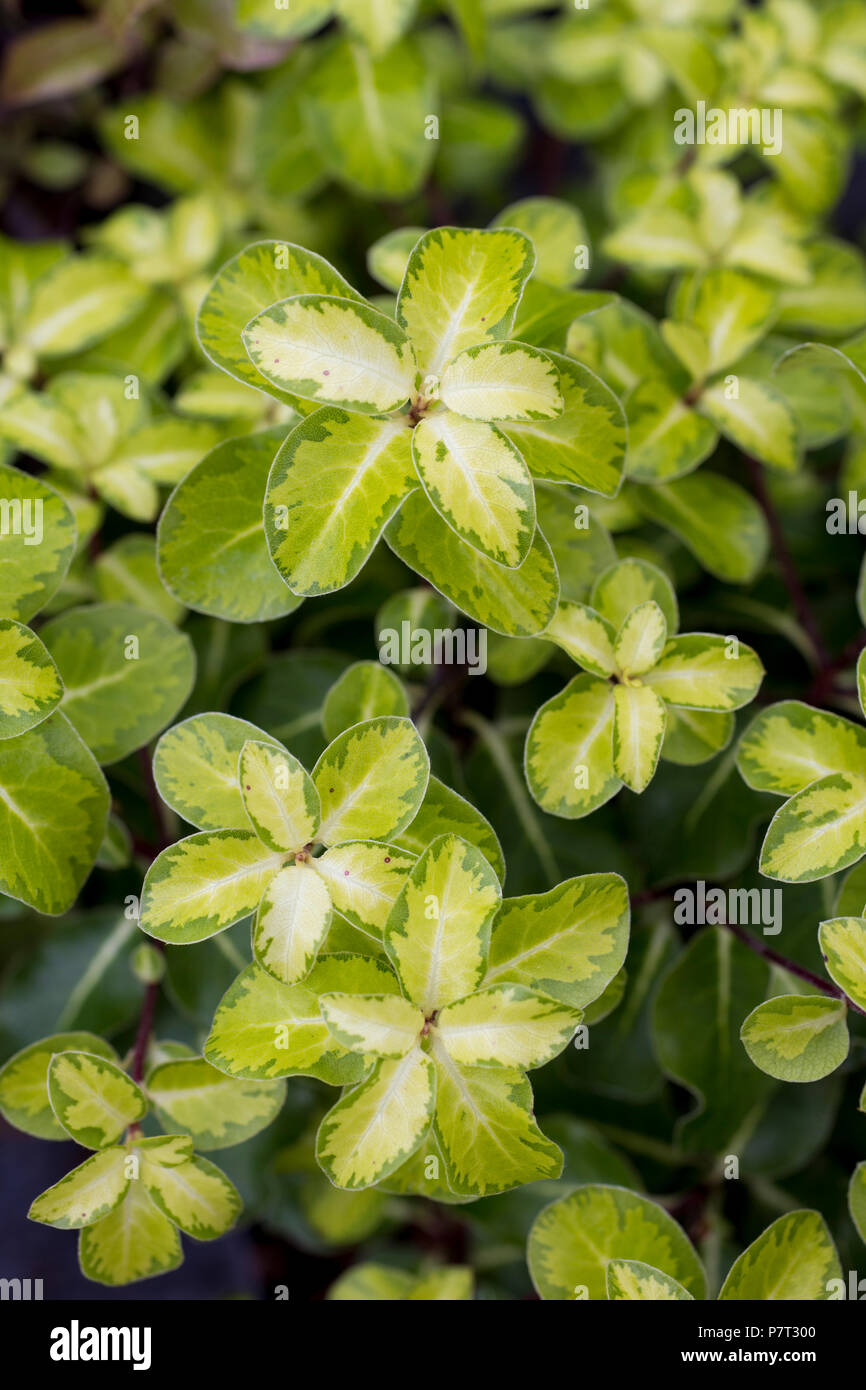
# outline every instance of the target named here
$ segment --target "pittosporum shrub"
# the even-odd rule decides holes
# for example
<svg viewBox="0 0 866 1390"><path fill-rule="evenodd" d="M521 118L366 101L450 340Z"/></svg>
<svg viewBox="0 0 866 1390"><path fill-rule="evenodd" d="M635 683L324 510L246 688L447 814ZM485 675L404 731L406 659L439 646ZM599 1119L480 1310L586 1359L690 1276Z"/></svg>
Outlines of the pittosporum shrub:
<svg viewBox="0 0 866 1390"><path fill-rule="evenodd" d="M866 17L850 0L608 0L583 6L526 0L316 0L105 4L14 31L0 78L10 122L0 274L0 922L3 944L0 1104L19 1197L33 1222L77 1232L82 1275L110 1287L172 1273L193 1243L241 1230L291 1277L253 1292L341 1300L592 1299L824 1300L848 1296L866 1241L863 1066L866 1041L866 580L857 539L866 529L866 261L861 250Z"/></svg>

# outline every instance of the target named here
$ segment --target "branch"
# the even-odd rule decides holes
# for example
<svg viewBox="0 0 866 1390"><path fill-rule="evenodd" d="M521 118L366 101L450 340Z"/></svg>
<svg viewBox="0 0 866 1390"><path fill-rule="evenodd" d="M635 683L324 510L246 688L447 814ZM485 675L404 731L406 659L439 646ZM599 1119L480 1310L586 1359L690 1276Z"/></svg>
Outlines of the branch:
<svg viewBox="0 0 866 1390"><path fill-rule="evenodd" d="M778 952L746 931L740 924L726 921L712 924L726 928L750 950L789 973L804 980L820 992L843 1001L853 1011L866 1016L866 1010L857 1004L838 986ZM630 903L632 910L669 896L676 890L672 889L649 889L630 896Z"/></svg>
<svg viewBox="0 0 866 1390"><path fill-rule="evenodd" d="M145 1058L153 1027L153 1023L160 985L160 981L153 981L146 986L133 1050L130 1072L133 1081L139 1083L143 1079ZM172 841L164 804L158 793L153 775L152 764L147 747L143 746L137 750L137 757L144 779L146 796L157 831L157 844L153 858ZM165 942L155 940L152 945L162 954L165 950Z"/></svg>
<svg viewBox="0 0 866 1390"><path fill-rule="evenodd" d="M159 981L155 981L147 985L143 1002L135 1041L130 1069L130 1074L133 1081L139 1083L143 1080L145 1058L153 1026L153 1022L159 989ZM164 943L156 943L158 949L165 950Z"/></svg>
<svg viewBox="0 0 866 1390"><path fill-rule="evenodd" d="M866 1016L866 1010L858 1005L839 987L806 968L780 954L764 943L753 937L738 924L725 922L721 924L751 950L760 956L790 973L802 979L824 994L840 999L853 1011Z"/></svg>
<svg viewBox="0 0 866 1390"><path fill-rule="evenodd" d="M820 671L824 672L830 665L830 658L804 588L801 582L789 550L777 512L767 489L760 463L748 456L747 463L755 495L765 515L772 542L774 554L780 569L784 583L800 623L810 639Z"/></svg>

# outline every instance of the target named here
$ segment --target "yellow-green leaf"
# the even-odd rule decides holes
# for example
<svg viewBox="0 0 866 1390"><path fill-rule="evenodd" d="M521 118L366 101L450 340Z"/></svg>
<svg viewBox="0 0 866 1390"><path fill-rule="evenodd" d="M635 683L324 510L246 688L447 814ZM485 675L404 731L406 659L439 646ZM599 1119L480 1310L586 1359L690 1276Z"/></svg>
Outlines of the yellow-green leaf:
<svg viewBox="0 0 866 1390"><path fill-rule="evenodd" d="M461 1067L440 1044L436 1049L437 1085L435 1131L442 1153L448 1185L456 1195L479 1197L492 1195L526 1183L559 1177L562 1167L562 1152L540 1131L533 1114L533 1101L530 1083L522 1071L506 1067Z"/></svg>
<svg viewBox="0 0 866 1390"><path fill-rule="evenodd" d="M557 998L575 1008L583 1008L601 995L625 961L629 930L629 900L626 884L618 874L600 873L569 879L546 893L505 899L492 929L488 969L483 983L513 981Z"/></svg>
<svg viewBox="0 0 866 1390"><path fill-rule="evenodd" d="M737 639L702 633L690 633L677 636L668 640L658 663L642 677L661 698L673 705L720 711L730 711L739 708L754 698L764 676L763 665L753 649Z"/></svg>
<svg viewBox="0 0 866 1390"><path fill-rule="evenodd" d="M563 401L557 368L549 357L539 350L517 342L482 343L465 349L444 368L439 385L439 396L449 410L474 420L529 421L554 418L563 412Z"/></svg>
<svg viewBox="0 0 866 1390"><path fill-rule="evenodd" d="M560 1053L570 1040L581 1017L581 1012L516 983L492 984L443 1008L435 1021L435 1035L454 1061L463 1066L497 1066L531 1069L542 1065Z"/></svg>
<svg viewBox="0 0 866 1390"><path fill-rule="evenodd" d="M421 1143L431 1123L435 1098L435 1073L432 1061L417 1046L398 1059L381 1059L367 1079L347 1093L324 1117L317 1137L317 1159L335 1186L352 1189L365 1188L388 1176L408 1158Z"/></svg>
<svg viewBox="0 0 866 1390"><path fill-rule="evenodd" d="M667 626L664 614L658 604L651 600L635 607L622 624L615 641L614 652L618 669L627 676L641 676L659 661L667 639Z"/></svg>
<svg viewBox="0 0 866 1390"><path fill-rule="evenodd" d="M265 532L274 564L290 590L297 595L321 595L344 587L363 567L391 517L410 492L419 487L411 455L411 434L403 418L373 418L354 412L323 406L291 431L274 459L265 499Z"/></svg>
<svg viewBox="0 0 866 1390"><path fill-rule="evenodd" d="M396 846L374 841L355 840L335 846L313 861L313 866L326 882L334 908L353 926L381 941L389 913L417 856Z"/></svg>
<svg viewBox="0 0 866 1390"><path fill-rule="evenodd" d="M255 910L269 881L280 865L280 857L267 849L251 830L202 831L178 842L162 852L148 869L143 886L139 924L148 935L177 944L187 944L213 936Z"/></svg>
<svg viewBox="0 0 866 1390"><path fill-rule="evenodd" d="M820 923L819 932L819 942L827 969L832 978L852 1001L862 1009L866 1009L866 920L862 917L840 917Z"/></svg>
<svg viewBox="0 0 866 1390"><path fill-rule="evenodd" d="M13 1055L0 1069L0 1112L8 1123L38 1138L56 1140L68 1140L68 1134L57 1121L51 1108L47 1086L48 1069L53 1055L67 1051L83 1051L117 1061L116 1053L109 1043L89 1032L79 1031L55 1034L37 1041Z"/></svg>
<svg viewBox="0 0 866 1390"><path fill-rule="evenodd" d="M403 1056L418 1042L424 1023L424 1015L407 1000L393 994L364 996L335 993L320 996L321 1011L330 1031L339 1043L350 1051L382 1057L394 1058Z"/></svg>
<svg viewBox="0 0 866 1390"><path fill-rule="evenodd" d="M805 882L825 877L856 862L866 853L866 778L845 772L836 772L823 777L804 787L777 811L771 822L761 850L760 869L766 876L789 882Z"/></svg>
<svg viewBox="0 0 866 1390"><path fill-rule="evenodd" d="M818 1211L798 1210L787 1213L772 1223L734 1262L719 1294L719 1301L824 1301L831 1297L830 1281L841 1280L842 1270L829 1230Z"/></svg>
<svg viewBox="0 0 866 1390"><path fill-rule="evenodd" d="M507 230L482 231L443 227L424 233L410 255L398 300L397 322L406 330L413 344L421 374L440 375L444 367L465 348L508 337L519 300L536 260L531 243L521 232Z"/></svg>
<svg viewBox="0 0 866 1390"><path fill-rule="evenodd" d="M845 771L856 772L866 761L866 729L835 714L792 700L775 704L758 714L748 726L739 743L737 763L740 772L747 784L757 790L792 796L810 784L834 772Z"/></svg>
<svg viewBox="0 0 866 1390"><path fill-rule="evenodd" d="M706 1278L698 1256L680 1226L657 1202L619 1186L589 1183L545 1208L536 1219L529 1236L528 1257L530 1274L542 1299L564 1301L579 1299L603 1300L607 1298L607 1269L609 1260L640 1260L680 1283L693 1297L700 1300L706 1297Z"/></svg>
<svg viewBox="0 0 866 1390"><path fill-rule="evenodd" d="M287 985L297 983L308 974L331 925L332 907L327 885L311 866L303 863L284 865L267 884L256 914L252 937L253 948L256 959L270 974Z"/></svg>
<svg viewBox="0 0 866 1390"><path fill-rule="evenodd" d="M409 718L387 716L364 721L346 730L326 748L313 770L312 778L321 799L322 823L317 836L327 845L362 837L386 840L409 826L422 802L429 776L429 758L423 742Z"/></svg>
<svg viewBox="0 0 866 1390"><path fill-rule="evenodd" d="M272 1122L282 1106L285 1096L285 1083L281 1081L263 1081L228 1077L201 1057L166 1060L148 1073L146 1081L147 1092L164 1127L182 1130L200 1150L221 1149L240 1143L258 1133ZM164 1156L159 1154L159 1162L165 1162Z"/></svg>
<svg viewBox="0 0 866 1390"><path fill-rule="evenodd" d="M28 628L10 618L0 621L0 738L14 737L42 721L60 702L63 691L62 681L54 662L39 637Z"/></svg>
<svg viewBox="0 0 866 1390"><path fill-rule="evenodd" d="M616 631L604 617L585 605L567 600L561 600L553 619L545 631L544 636L557 644L576 662L588 671L600 676L609 676L618 668L614 648Z"/></svg>
<svg viewBox="0 0 866 1390"><path fill-rule="evenodd" d="M92 1156L35 1199L28 1212L29 1219L63 1229L76 1229L85 1227L99 1221L110 1213L123 1199L129 1186L128 1151L121 1146L114 1146Z"/></svg>
<svg viewBox="0 0 866 1390"><path fill-rule="evenodd" d="M389 318L368 305L337 296L300 295L273 305L249 321L242 336L252 363L264 377L282 389L318 403L371 414L386 414L403 406L414 390L416 375L415 357L405 333Z"/></svg>
<svg viewBox="0 0 866 1390"><path fill-rule="evenodd" d="M611 1259L607 1267L607 1296L609 1301L681 1301L692 1300L693 1296L675 1279L650 1265L638 1260L622 1259Z"/></svg>
<svg viewBox="0 0 866 1390"><path fill-rule="evenodd" d="M390 913L385 934L386 949L395 966L408 998L428 1015L474 990L483 978L487 963L491 923L502 899L498 877L479 850L453 834L438 837L415 863Z"/></svg>
<svg viewBox="0 0 866 1390"><path fill-rule="evenodd" d="M304 985L284 986L256 963L246 968L228 989L217 1009L203 1053L212 1065L231 1076L263 1080L292 1075L312 1075L334 1085L358 1082L366 1069L363 1059L348 1052L334 1041L321 1015L317 995L343 987L362 993L400 992L397 981L386 963L345 953L321 956Z"/></svg>
<svg viewBox="0 0 866 1390"><path fill-rule="evenodd" d="M147 1111L147 1101L140 1089L118 1066L106 1058L84 1052L68 1051L54 1055L48 1069L48 1092L52 1108L60 1125L82 1146L94 1149L103 1149L115 1143L128 1126L139 1121Z"/></svg>
<svg viewBox="0 0 866 1390"><path fill-rule="evenodd" d="M510 568L518 567L527 556L535 531L535 501L532 480L518 449L493 425L445 411L424 418L413 432L412 451L417 473L433 506L463 540L497 563Z"/></svg>
<svg viewBox="0 0 866 1390"><path fill-rule="evenodd" d="M248 831L249 821L244 807L238 776L239 756L247 740L269 744L274 750L285 752L280 744L254 725L227 714L215 712L194 715L175 725L161 736L154 753L153 768L157 788L163 800L184 819L202 830L238 829Z"/></svg>
<svg viewBox="0 0 866 1390"><path fill-rule="evenodd" d="M542 810L570 819L583 817L610 799L623 785L613 766L612 736L614 713L614 693L609 682L589 673L574 678L559 694L548 701L537 711L527 736L525 755L525 772L531 794Z"/></svg>
<svg viewBox="0 0 866 1390"><path fill-rule="evenodd" d="M612 737L613 766L617 776L633 791L642 792L655 774L663 742L666 723L666 711L664 702L656 692L648 686L618 684L614 690L614 715Z"/></svg>
<svg viewBox="0 0 866 1390"><path fill-rule="evenodd" d="M780 1080L791 1082L810 1082L820 1079L838 1068L847 1057L849 1046L845 1004L842 1000L820 995L785 994L762 1003L748 1015L742 1026L741 1037L749 1057L762 1071Z"/></svg>
<svg viewBox="0 0 866 1390"><path fill-rule="evenodd" d="M241 1198L234 1186L216 1166L199 1156L179 1165L166 1166L150 1161L145 1154L142 1164L141 1180L155 1206L177 1227L199 1240L214 1240L233 1226L242 1208Z"/></svg>
<svg viewBox="0 0 866 1390"><path fill-rule="evenodd" d="M177 1229L153 1203L141 1181L130 1182L123 1202L105 1218L82 1231L79 1241L79 1257L82 1271L87 1278L106 1285L120 1286L170 1271L182 1263L183 1255Z"/></svg>
<svg viewBox="0 0 866 1390"><path fill-rule="evenodd" d="M314 840L322 816L317 789L297 758L267 742L250 740L244 743L239 759L238 774L242 799L250 824L262 843L277 853L301 849Z"/></svg>

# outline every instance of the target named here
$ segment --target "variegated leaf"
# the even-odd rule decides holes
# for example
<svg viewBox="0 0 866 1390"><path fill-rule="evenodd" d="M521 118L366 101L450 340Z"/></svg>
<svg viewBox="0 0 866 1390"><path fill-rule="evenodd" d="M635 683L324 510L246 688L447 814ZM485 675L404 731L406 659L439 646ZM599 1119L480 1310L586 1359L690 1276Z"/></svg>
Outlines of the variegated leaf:
<svg viewBox="0 0 866 1390"><path fill-rule="evenodd" d="M607 1296L609 1301L681 1301L692 1300L693 1296L675 1279L650 1265L638 1260L622 1259L611 1259L607 1266Z"/></svg>
<svg viewBox="0 0 866 1390"><path fill-rule="evenodd" d="M614 688L614 715L612 737L613 766L616 774L627 787L636 792L642 792L654 776L663 743L666 721L665 703L649 685L619 684Z"/></svg>
<svg viewBox="0 0 866 1390"><path fill-rule="evenodd" d="M340 1045L351 1051L380 1057L393 1058L402 1057L419 1042L425 1016L407 1000L394 994L361 996L348 994L332 993L320 996L320 1008L330 1031Z"/></svg>
<svg viewBox="0 0 866 1390"><path fill-rule="evenodd" d="M761 1070L780 1080L791 1082L811 1082L826 1076L840 1066L848 1054L849 1042L844 1001L821 995L786 994L766 1001L753 1010L742 1024L741 1037L749 1057Z"/></svg>
<svg viewBox="0 0 866 1390"><path fill-rule="evenodd" d="M108 786L94 757L60 709L55 711L39 724L12 739L0 740L0 843L5 847L0 857L0 890L45 914L58 915L71 907L95 860L104 836L109 806Z"/></svg>
<svg viewBox="0 0 866 1390"><path fill-rule="evenodd" d="M444 367L464 349L490 340L501 340L509 336L518 303L535 261L532 243L519 232L508 230L482 231L441 227L425 233L416 244L409 258L398 299L397 322L406 330L412 342L422 377L428 374L440 375Z"/></svg>
<svg viewBox="0 0 866 1390"><path fill-rule="evenodd" d="M114 763L146 743L170 722L185 702L191 690L195 673L195 654L190 638L167 620L132 605L108 603L72 609L51 620L40 633L65 685L61 709L102 764Z"/></svg>
<svg viewBox="0 0 866 1390"><path fill-rule="evenodd" d="M392 971L383 962L337 952L334 956L321 956L304 985L284 986L256 963L246 968L229 988L217 1008L204 1050L207 1061L230 1076L262 1080L291 1075L312 1075L333 1085L357 1083L366 1069L363 1059L346 1051L335 1042L320 1014L318 993L329 992L342 985L360 993L399 993L399 988Z"/></svg>
<svg viewBox="0 0 866 1390"><path fill-rule="evenodd" d="M722 371L740 359L757 344L773 324L777 310L777 294L765 282L731 269L719 267L706 271L698 282L689 307L689 321L704 333L709 349L708 372L713 373Z"/></svg>
<svg viewBox="0 0 866 1390"><path fill-rule="evenodd" d="M796 1210L785 1214L772 1223L734 1262L719 1294L719 1301L824 1301L831 1297L831 1280L841 1280L842 1269L829 1231L818 1211Z"/></svg>
<svg viewBox="0 0 866 1390"><path fill-rule="evenodd" d="M664 741L661 753L662 760L687 766L705 763L729 745L735 729L735 717L733 713L694 710L668 706Z"/></svg>
<svg viewBox="0 0 866 1390"><path fill-rule="evenodd" d="M202 831L180 841L161 852L147 871L142 892L139 926L149 935L176 944L187 944L205 939L225 929L255 910L269 881L280 866L280 857L267 849L251 830Z"/></svg>
<svg viewBox="0 0 866 1390"><path fill-rule="evenodd" d="M496 1066L531 1069L542 1065L562 1051L572 1037L581 1017L581 1012L518 984L501 983L488 986L443 1008L435 1021L435 1035L455 1063L468 1067Z"/></svg>
<svg viewBox="0 0 866 1390"><path fill-rule="evenodd" d="M755 579L765 562L769 546L769 531L763 511L755 498L739 484L726 477L702 470L652 487L629 485L625 497L645 520L658 524L678 537L708 572L726 583L745 584Z"/></svg>
<svg viewBox="0 0 866 1390"><path fill-rule="evenodd" d="M680 625L676 595L670 580L662 570L647 561L634 557L628 557L615 563L601 573L594 581L590 597L591 606L613 626L614 630L618 632L634 608L651 601L660 606L666 622L668 636L672 636Z"/></svg>
<svg viewBox="0 0 866 1390"><path fill-rule="evenodd" d="M34 1200L28 1212L29 1219L62 1229L79 1229L99 1221L106 1216L123 1200L129 1185L128 1152L124 1147L114 1146L93 1155Z"/></svg>
<svg viewBox="0 0 866 1390"><path fill-rule="evenodd" d="M485 986L494 982L513 981L557 998L575 1008L582 1008L600 996L625 961L629 930L629 902L626 884L619 875L602 873L569 879L546 893L504 900L492 929L488 969L484 979Z"/></svg>
<svg viewBox="0 0 866 1390"><path fill-rule="evenodd" d="M545 631L544 636L558 645L577 663L592 674L608 677L617 669L614 647L616 632L612 625L598 613L585 605L567 600L561 600L553 619Z"/></svg>
<svg viewBox="0 0 866 1390"><path fill-rule="evenodd" d="M412 435L412 453L417 471L431 504L462 539L497 563L512 568L519 566L528 554L535 528L535 501L532 480L520 453L504 434L493 425L444 411L422 419Z"/></svg>
<svg viewBox="0 0 866 1390"><path fill-rule="evenodd" d="M839 917L821 923L819 929L819 942L827 970L833 980L859 1008L866 1010L866 917Z"/></svg>
<svg viewBox="0 0 866 1390"><path fill-rule="evenodd" d="M525 751L525 773L531 794L542 810L570 819L582 818L614 796L622 784L614 769L612 743L614 711L614 692L609 682L590 674L584 674L574 678L559 694L548 701L538 710L528 732Z"/></svg>
<svg viewBox="0 0 866 1390"><path fill-rule="evenodd" d="M0 462L0 496L5 502L3 544L0 550L0 615L25 622L43 607L64 579L76 547L76 524L72 509L58 492L33 476Z"/></svg>
<svg viewBox="0 0 866 1390"><path fill-rule="evenodd" d="M276 853L299 850L314 841L321 817L321 807L315 786L297 758L267 742L250 740L244 743L238 765L238 777L245 811L253 829L263 844Z"/></svg>
<svg viewBox="0 0 866 1390"><path fill-rule="evenodd" d="M407 693L398 676L378 661L359 661L348 667L329 690L322 708L322 726L326 738L331 741L351 726L377 716L408 716L410 711Z"/></svg>
<svg viewBox="0 0 866 1390"><path fill-rule="evenodd" d="M281 1081L261 1081L228 1077L199 1056L165 1061L149 1072L146 1081L146 1090L166 1130L178 1129L189 1135L198 1150L222 1149L245 1141L269 1125L279 1112L285 1097L285 1084Z"/></svg>
<svg viewBox="0 0 866 1390"><path fill-rule="evenodd" d="M335 296L358 301L361 297L328 262L315 253L293 244L275 241L259 241L250 245L222 266L200 306L196 325L199 342L206 356L220 369L244 384L267 390L292 404L292 397L281 390L274 390L253 364L245 349L242 332L251 319L271 306L290 297L305 294Z"/></svg>
<svg viewBox="0 0 866 1390"><path fill-rule="evenodd" d="M324 1171L337 1187L352 1189L366 1188L388 1176L412 1154L422 1141L431 1123L435 1099L435 1073L432 1061L416 1046L403 1057L380 1060L366 1079L344 1095L323 1119L317 1139L317 1158Z"/></svg>
<svg viewBox="0 0 866 1390"><path fill-rule="evenodd" d="M498 633L508 636L532 636L540 633L552 619L559 596L559 577L552 549L537 527L528 555L518 568L510 569L496 563L466 542L442 519L420 488L408 496L386 531L386 541L398 557L473 620Z"/></svg>
<svg viewBox="0 0 866 1390"><path fill-rule="evenodd" d="M506 432L521 452L534 478L577 485L607 497L615 496L622 481L626 449L626 418L620 402L608 386L585 366L557 353L548 353L559 372L559 385L564 404L562 413L549 420L507 424Z"/></svg>
<svg viewBox="0 0 866 1390"><path fill-rule="evenodd" d="M147 1101L139 1087L116 1065L106 1058L83 1052L67 1051L54 1056L48 1068L48 1093L53 1111L60 1125L83 1147L102 1150L115 1143L127 1127L139 1121L147 1111Z"/></svg>
<svg viewBox="0 0 866 1390"><path fill-rule="evenodd" d="M866 851L866 778L846 772L838 772L824 776L804 787L777 811L771 822L761 850L760 870L769 877L789 882L806 882L825 877L856 862Z"/></svg>
<svg viewBox="0 0 866 1390"><path fill-rule="evenodd" d="M737 756L738 769L748 785L760 791L767 791L786 796L794 795L813 782L835 772L845 771L856 772L866 759L866 729L838 715L793 700L779 702L760 712L748 726L740 741Z"/></svg>
<svg viewBox="0 0 866 1390"><path fill-rule="evenodd" d="M313 770L312 778L321 799L322 823L317 837L327 845L362 837L385 840L405 829L411 822L422 802L429 776L429 758L423 742L409 718L383 717L362 722L346 730L326 748Z"/></svg>
<svg viewBox="0 0 866 1390"><path fill-rule="evenodd" d="M658 604L651 600L635 607L623 623L616 637L614 652L618 669L627 676L640 676L656 665L664 649L667 638L667 626L664 614Z"/></svg>
<svg viewBox="0 0 866 1390"><path fill-rule="evenodd" d="M243 1206L240 1195L224 1173L206 1159L197 1156L179 1166L166 1166L149 1161L146 1156L142 1164L141 1180L155 1206L176 1226L199 1241L218 1238L234 1225Z"/></svg>
<svg viewBox="0 0 866 1390"><path fill-rule="evenodd" d="M252 724L228 714L215 712L194 715L167 730L157 744L153 760L154 778L161 797L181 817L202 830L238 829L249 830L249 820L245 811L238 776L239 755L248 740L266 744L276 751L285 753L280 743Z"/></svg>
<svg viewBox="0 0 866 1390"><path fill-rule="evenodd" d="M92 1033L79 1031L54 1034L31 1044L9 1058L0 1070L0 1112L9 1124L38 1138L54 1140L67 1140L68 1134L58 1122L51 1108L47 1087L48 1069L53 1055L67 1051L82 1051L116 1061L117 1057L111 1045Z"/></svg>
<svg viewBox="0 0 866 1390"><path fill-rule="evenodd" d="M284 425L219 444L177 484L161 514L157 532L159 572L163 584L184 606L229 622L254 623L282 617L297 608L301 600L291 592L273 567L264 530L263 503L273 459L287 436Z"/></svg>
<svg viewBox="0 0 866 1390"><path fill-rule="evenodd" d="M681 478L692 472L712 454L718 442L718 432L713 424L684 402L680 394L670 388L665 380L651 378L637 383L627 395L625 402L628 431L627 476L637 482L655 484Z"/></svg>
<svg viewBox="0 0 866 1390"><path fill-rule="evenodd" d="M119 325L141 307L148 291L120 261L104 256L65 257L37 281L21 326L21 342L39 355L54 356L75 352Z"/></svg>
<svg viewBox="0 0 866 1390"><path fill-rule="evenodd" d="M482 343L465 349L445 367L439 382L439 397L449 410L474 420L527 421L550 419L562 414L564 404L556 366L544 352L520 343Z"/></svg>
<svg viewBox="0 0 866 1390"><path fill-rule="evenodd" d="M331 926L332 906L327 886L313 868L305 863L283 865L268 883L258 908L252 934L253 949L257 961L278 980L287 985L298 983L309 973Z"/></svg>
<svg viewBox="0 0 866 1390"><path fill-rule="evenodd" d="M332 408L322 408L293 429L274 459L265 500L265 531L273 562L291 592L301 595L318 595L342 588L361 570L391 517L418 482L411 455L411 434L401 419L381 419Z"/></svg>
<svg viewBox="0 0 866 1390"><path fill-rule="evenodd" d="M436 837L444 833L455 833L476 846L496 871L500 881L504 881L506 865L498 837L487 819L465 798L431 774L422 805L410 825L397 838L396 843L416 855L422 853Z"/></svg>
<svg viewBox="0 0 866 1390"><path fill-rule="evenodd" d="M642 679L662 698L673 705L720 711L730 711L739 708L753 699L763 679L764 669L754 650L735 639L730 639L712 634L693 633L676 636L668 641L658 662Z"/></svg>
<svg viewBox="0 0 866 1390"><path fill-rule="evenodd" d="M784 396L764 382L738 374L736 396L731 393L722 379L702 391L696 408L715 425L717 429L743 451L756 457L769 466L783 472L794 472L800 464L801 447L796 416Z"/></svg>
<svg viewBox="0 0 866 1390"><path fill-rule="evenodd" d="M564 1301L580 1298L604 1301L607 1297L607 1269L609 1260L640 1261L654 1267L683 1286L697 1300L706 1298L706 1278L698 1256L682 1229L660 1205L646 1197L617 1186L590 1183L546 1207L536 1219L529 1236L528 1261L533 1282L542 1299Z"/></svg>
<svg viewBox="0 0 866 1390"><path fill-rule="evenodd" d="M41 722L60 702L63 692L63 683L54 662L39 637L28 628L10 618L0 621L0 738L14 737Z"/></svg>
<svg viewBox="0 0 866 1390"><path fill-rule="evenodd" d="M243 339L253 365L269 381L288 392L316 402L368 414L385 414L403 407L415 388L416 368L413 350L404 332L389 318L366 304L335 296L301 295L276 303L252 319L244 329Z"/></svg>
<svg viewBox="0 0 866 1390"><path fill-rule="evenodd" d="M438 110L434 73L415 43L406 38L376 56L365 45L337 37L316 47L314 60L304 68L303 81L297 84L301 113L317 155L329 172L350 190L389 201L401 200L420 189L435 153L435 142L426 139L427 115ZM267 8L271 23L275 14L287 17L268 3Z"/></svg>
<svg viewBox="0 0 866 1390"><path fill-rule="evenodd" d="M391 845L373 841L356 840L343 843L335 846L313 861L313 867L325 880L334 908L354 927L377 940L381 940L390 911L416 858L415 854Z"/></svg>
<svg viewBox="0 0 866 1390"><path fill-rule="evenodd" d="M501 901L501 889L495 873L478 849L453 834L437 838L415 863L392 908L385 932L385 945L409 999L428 1015L474 990L483 978L487 963L491 923Z"/></svg>
<svg viewBox="0 0 866 1390"><path fill-rule="evenodd" d="M96 1282L112 1286L120 1286L170 1271L182 1264L183 1256L177 1228L155 1205L140 1181L130 1183L122 1203L104 1219L82 1230L79 1242L79 1258L83 1275Z"/></svg>
<svg viewBox="0 0 866 1390"><path fill-rule="evenodd" d="M523 1071L505 1067L461 1067L440 1044L436 1049L437 1093L434 1127L444 1161L447 1184L457 1196L485 1197L537 1180L558 1178L562 1168L562 1152L540 1130L534 1118L532 1089Z"/></svg>

